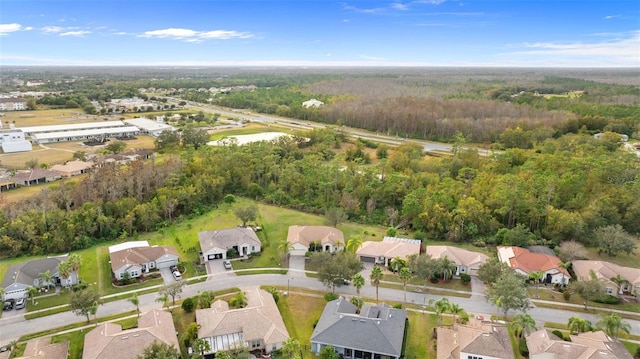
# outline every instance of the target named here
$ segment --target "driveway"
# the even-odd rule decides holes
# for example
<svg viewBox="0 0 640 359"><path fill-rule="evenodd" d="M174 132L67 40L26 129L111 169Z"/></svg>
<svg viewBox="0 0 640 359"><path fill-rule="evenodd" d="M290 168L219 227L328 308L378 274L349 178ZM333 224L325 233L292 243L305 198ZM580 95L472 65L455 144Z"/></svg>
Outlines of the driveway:
<svg viewBox="0 0 640 359"><path fill-rule="evenodd" d="M173 277L172 272L170 268L162 268L158 270L160 271L160 272L164 282L166 284L170 283L175 282L175 278Z"/></svg>
<svg viewBox="0 0 640 359"><path fill-rule="evenodd" d="M304 271L305 270L306 256L293 255L289 257L289 275L293 276L297 276L306 277L306 275Z"/></svg>
<svg viewBox="0 0 640 359"><path fill-rule="evenodd" d="M206 261L205 264L208 276L208 280L213 280L218 277L225 276L237 276L232 270L228 270L224 267L222 259L217 259L215 260ZM233 261L231 261L232 265L233 267Z"/></svg>
<svg viewBox="0 0 640 359"><path fill-rule="evenodd" d="M483 282L476 276L475 275L471 275L471 284L472 294L471 299L476 300L485 300L485 286Z"/></svg>

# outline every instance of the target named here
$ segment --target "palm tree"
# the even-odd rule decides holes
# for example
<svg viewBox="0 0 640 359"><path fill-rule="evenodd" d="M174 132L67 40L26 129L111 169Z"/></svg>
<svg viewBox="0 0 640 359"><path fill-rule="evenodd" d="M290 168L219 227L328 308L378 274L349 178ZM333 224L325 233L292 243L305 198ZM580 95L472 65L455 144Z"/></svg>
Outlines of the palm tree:
<svg viewBox="0 0 640 359"><path fill-rule="evenodd" d="M82 264L82 257L75 253L71 254L70 254L67 260L70 263L72 272L75 272L77 277L76 276L78 283L79 281L79 270Z"/></svg>
<svg viewBox="0 0 640 359"><path fill-rule="evenodd" d="M365 282L365 278L359 273L355 273L351 278L353 285L356 289L358 296L360 296L360 289L364 286Z"/></svg>
<svg viewBox="0 0 640 359"><path fill-rule="evenodd" d="M569 328L571 334L576 334L584 332L591 331L592 329L592 323L589 321L578 316L571 316L573 317L569 318L568 325L568 330Z"/></svg>
<svg viewBox="0 0 640 359"><path fill-rule="evenodd" d="M621 316L615 313L605 316L603 316L602 320L597 323L596 327L604 331L610 336L614 338L618 338L621 332L629 334L631 329L631 325L627 322L623 320Z"/></svg>
<svg viewBox="0 0 640 359"><path fill-rule="evenodd" d="M453 314L453 322L456 323L458 316L466 312L465 311L465 310L457 304L455 303L451 303L449 307L449 311Z"/></svg>
<svg viewBox="0 0 640 359"><path fill-rule="evenodd" d="M455 268L455 264L446 256L440 261L440 265L442 272L443 276L443 280L446 281L450 280L453 274L453 269Z"/></svg>
<svg viewBox="0 0 640 359"><path fill-rule="evenodd" d="M352 235L347 241L346 246L346 250L350 252L355 253L359 248L362 244L362 239L360 235Z"/></svg>
<svg viewBox="0 0 640 359"><path fill-rule="evenodd" d="M442 298L436 301L432 298L429 302L430 305L434 305L436 313L438 317L438 327L440 327L442 323L442 314L447 311L450 307L450 303L446 297L442 297Z"/></svg>
<svg viewBox="0 0 640 359"><path fill-rule="evenodd" d="M58 267L58 271L60 275L65 281L65 286L69 287L69 279L72 271L72 267L70 263L68 261L64 261L59 263Z"/></svg>
<svg viewBox="0 0 640 359"><path fill-rule="evenodd" d="M383 278L383 273L381 267L377 265L375 265L372 270L370 277L372 283L376 288L376 300L378 303L379 299L378 292L380 282Z"/></svg>
<svg viewBox="0 0 640 359"><path fill-rule="evenodd" d="M137 307L136 308L138 318L139 320L140 312L139 307L140 301L138 297L137 293L134 293L131 298L128 299L129 303L130 302Z"/></svg>
<svg viewBox="0 0 640 359"><path fill-rule="evenodd" d="M278 245L278 249L280 252L282 256L281 261L285 262L288 258L290 250L294 249L293 244L292 244L285 238L279 242Z"/></svg>
<svg viewBox="0 0 640 359"><path fill-rule="evenodd" d="M32 305L34 305L34 302L36 294L39 292L38 288L31 286L30 286L26 288L27 296L31 298L32 302Z"/></svg>
<svg viewBox="0 0 640 359"><path fill-rule="evenodd" d="M411 270L407 267L402 267L399 271L399 277L402 281L403 283L404 297L404 302L406 305L406 292L407 282L412 278L412 274Z"/></svg>
<svg viewBox="0 0 640 359"><path fill-rule="evenodd" d="M169 307L169 295L166 291L162 291L160 294L160 295L157 299L156 297L156 302L158 302L162 303L164 309Z"/></svg>
<svg viewBox="0 0 640 359"><path fill-rule="evenodd" d="M4 300L4 295L6 294L6 290L4 288L0 287L0 300L1 298L3 302Z"/></svg>
<svg viewBox="0 0 640 359"><path fill-rule="evenodd" d="M529 278L534 281L536 290L535 293L535 297L539 299L539 283L541 282L545 275L545 271L534 271L529 274Z"/></svg>
<svg viewBox="0 0 640 359"><path fill-rule="evenodd" d="M514 318L512 325L514 328L514 332L519 335L517 337L522 338L523 333L529 334L535 330L536 330L536 321L532 318L530 314L518 313Z"/></svg>
<svg viewBox="0 0 640 359"><path fill-rule="evenodd" d="M202 359L206 358L205 357L205 353L211 351L211 347L208 341L205 340L201 338L198 338L194 340L193 344L193 348L194 352L200 353Z"/></svg>
<svg viewBox="0 0 640 359"><path fill-rule="evenodd" d="M48 270L43 273L40 273L39 276L39 283L41 287L44 284L46 284L47 289L49 288L53 281L53 277L50 272L50 270Z"/></svg>

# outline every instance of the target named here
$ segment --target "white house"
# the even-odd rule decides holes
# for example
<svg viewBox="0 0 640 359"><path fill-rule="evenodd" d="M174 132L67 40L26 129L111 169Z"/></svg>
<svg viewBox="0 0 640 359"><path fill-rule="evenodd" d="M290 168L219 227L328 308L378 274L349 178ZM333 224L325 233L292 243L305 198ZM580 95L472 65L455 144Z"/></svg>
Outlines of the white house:
<svg viewBox="0 0 640 359"><path fill-rule="evenodd" d="M456 247L450 246L433 246L429 245L426 249L426 254L431 256L434 259L441 259L446 257L456 265L455 275L458 276L463 273L471 275L476 275L479 267L487 261L488 256L482 253L471 251Z"/></svg>
<svg viewBox="0 0 640 359"><path fill-rule="evenodd" d="M571 277L567 270L561 266L561 260L556 256L543 253L535 253L524 248L508 246L497 246L499 260L507 264L517 272L528 277L533 272L544 271L543 283L564 285L568 284Z"/></svg>
<svg viewBox="0 0 640 359"><path fill-rule="evenodd" d="M236 227L232 228L212 231L203 231L198 233L201 250L202 261L206 261L218 259L227 259L227 250L234 249L241 256L246 256L252 253L257 253L261 251L261 243L255 232L250 228Z"/></svg>
<svg viewBox="0 0 640 359"><path fill-rule="evenodd" d="M304 256L314 242L320 245L323 251L334 252L344 248L344 237L343 232L333 227L323 226L299 226L295 225L289 227L287 238L287 240L291 246L290 255L299 256Z"/></svg>
<svg viewBox="0 0 640 359"><path fill-rule="evenodd" d="M410 255L420 255L421 242L420 240L390 237L384 237L382 241L365 241L356 252L356 256L362 261L378 264L385 266L390 266L392 260L397 257L406 261Z"/></svg>
<svg viewBox="0 0 640 359"><path fill-rule="evenodd" d="M168 246L150 246L147 241L135 241L133 242L127 242L109 247L110 262L113 274L116 279L123 279L126 272L130 278L139 277L153 269L167 268L173 265L177 265L179 257L175 248Z"/></svg>

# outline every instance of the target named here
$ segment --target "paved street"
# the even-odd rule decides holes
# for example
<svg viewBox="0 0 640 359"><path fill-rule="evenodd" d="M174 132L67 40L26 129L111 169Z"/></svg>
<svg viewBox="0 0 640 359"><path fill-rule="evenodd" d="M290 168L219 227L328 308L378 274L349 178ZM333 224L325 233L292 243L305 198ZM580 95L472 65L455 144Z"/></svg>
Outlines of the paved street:
<svg viewBox="0 0 640 359"><path fill-rule="evenodd" d="M206 281L192 284L185 287L181 297L191 297L204 290L214 291L242 286L249 286L272 285L283 287L290 285L292 291L298 288L322 291L329 291L316 279L293 274L289 275L264 274L241 276L218 276ZM16 316L0 319L0 345L4 345L11 341L29 333L50 329L73 323L83 322L84 318L75 315L70 312L56 314L31 320L26 320L21 316ZM579 315L595 323L599 320L598 316L583 313L579 307L574 311L543 308L534 308L530 312L538 323L549 322L566 323L571 316ZM450 301L458 304L469 313L487 315L496 314L497 310L494 306L484 300L479 300L479 295L473 295L472 298L449 297ZM130 311L134 309L133 305L125 300L120 300L101 305L97 314L101 317ZM420 305L428 303L430 299L438 299L443 296L407 291L407 301ZM156 302L157 293L140 295L140 309L144 312L154 308L160 308L161 304ZM403 291L381 287L378 292L381 299L399 302L403 302ZM365 286L361 290L361 296L375 298L375 289L367 279ZM345 286L335 289L338 294L351 296L356 294L355 288L351 286ZM631 325L633 334L640 335L640 321L634 320L627 320Z"/></svg>

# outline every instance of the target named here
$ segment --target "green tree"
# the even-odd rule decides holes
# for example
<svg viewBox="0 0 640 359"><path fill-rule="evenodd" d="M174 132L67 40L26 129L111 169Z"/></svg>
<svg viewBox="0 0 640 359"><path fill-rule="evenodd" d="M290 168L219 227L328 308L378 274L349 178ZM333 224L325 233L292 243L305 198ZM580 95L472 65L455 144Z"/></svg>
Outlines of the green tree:
<svg viewBox="0 0 640 359"><path fill-rule="evenodd" d="M225 351L219 351L215 353L215 359L234 359Z"/></svg>
<svg viewBox="0 0 640 359"><path fill-rule="evenodd" d="M430 255L424 254L422 255L411 255L408 260L411 271L420 279L424 280L425 286L425 291L430 280L440 272L440 266L438 260L432 259Z"/></svg>
<svg viewBox="0 0 640 359"><path fill-rule="evenodd" d="M332 208L328 208L325 212L325 216L327 224L333 227L336 227L347 220L347 214L341 208L337 207L330 207Z"/></svg>
<svg viewBox="0 0 640 359"><path fill-rule="evenodd" d="M378 294L380 282L383 278L383 272L381 267L377 265L375 265L372 270L370 276L371 283L376 287L376 300L378 303L379 299L379 298Z"/></svg>
<svg viewBox="0 0 640 359"><path fill-rule="evenodd" d="M357 313L360 313L360 311L364 303L364 301L359 297L352 297L350 300L351 303L357 307Z"/></svg>
<svg viewBox="0 0 640 359"><path fill-rule="evenodd" d="M339 357L332 345L327 345L320 350L319 355L321 359L339 359Z"/></svg>
<svg viewBox="0 0 640 359"><path fill-rule="evenodd" d="M530 314L522 313L518 313L514 318L511 324L514 331L519 338L522 338L524 334L528 335L537 329L535 321Z"/></svg>
<svg viewBox="0 0 640 359"><path fill-rule="evenodd" d="M123 151L126 147L126 143L122 141L114 140L115 141L110 141L110 143L105 148L108 152L112 153L117 154Z"/></svg>
<svg viewBox="0 0 640 359"><path fill-rule="evenodd" d="M486 284L491 284L495 282L503 273L510 270L507 264L499 261L497 257L492 257L479 267L477 272L478 278Z"/></svg>
<svg viewBox="0 0 640 359"><path fill-rule="evenodd" d="M455 303L451 303L449 307L449 311L453 314L453 322L456 323L458 317L462 317L466 312L464 309L457 304Z"/></svg>
<svg viewBox="0 0 640 359"><path fill-rule="evenodd" d="M53 283L53 277L49 270L39 274L39 279L38 281L40 286L46 285L47 288L51 288L50 287Z"/></svg>
<svg viewBox="0 0 640 359"><path fill-rule="evenodd" d="M314 267L318 268L318 279L326 286L332 289L332 292L335 292L335 288L344 285L344 280L352 278L357 273L363 269L363 264L353 253L342 251L332 255L327 252L314 252L309 259L310 264Z"/></svg>
<svg viewBox="0 0 640 359"><path fill-rule="evenodd" d="M75 253L71 253L67 259L67 262L70 264L72 272L76 273L78 282L80 280L79 271L82 265L82 258L79 254Z"/></svg>
<svg viewBox="0 0 640 359"><path fill-rule="evenodd" d="M137 359L175 359L180 357L180 352L172 344L171 346L166 343L154 340L154 342L150 345L144 349L143 354L138 356Z"/></svg>
<svg viewBox="0 0 640 359"><path fill-rule="evenodd" d="M65 280L65 284L66 286L70 286L69 279L71 275L72 271L71 263L67 261L63 261L59 263L58 267L58 271L60 275L60 277L64 279Z"/></svg>
<svg viewBox="0 0 640 359"><path fill-rule="evenodd" d="M86 316L88 324L90 321L90 314L95 314L97 310L97 307L100 303L100 297L98 293L91 289L85 289L73 292L72 292L70 300L70 307L73 313L79 315Z"/></svg>
<svg viewBox="0 0 640 359"><path fill-rule="evenodd" d="M190 343L195 339L197 338L198 332L201 326L197 323L193 322L188 325L183 335L183 340L184 340Z"/></svg>
<svg viewBox="0 0 640 359"><path fill-rule="evenodd" d="M441 299L437 300L437 301L433 299L429 300L429 304L434 306L436 314L438 318L438 327L440 327L442 323L442 314L449 310L450 307L450 303L448 299L449 298L443 297Z"/></svg>
<svg viewBox="0 0 640 359"><path fill-rule="evenodd" d="M140 314L140 310L139 307L140 301L137 293L135 293L127 300L131 303L136 307L137 316L139 319Z"/></svg>
<svg viewBox="0 0 640 359"><path fill-rule="evenodd" d="M348 239L345 247L347 251L354 253L359 249L362 244L362 240L361 236L356 234L352 236Z"/></svg>
<svg viewBox="0 0 640 359"><path fill-rule="evenodd" d="M198 300L198 304L199 308L203 309L210 308L213 298L212 293L208 291L204 291L200 293L199 292Z"/></svg>
<svg viewBox="0 0 640 359"><path fill-rule="evenodd" d="M406 260L396 256L390 262L390 269L395 273L399 273L399 271L403 268L407 266L407 264Z"/></svg>
<svg viewBox="0 0 640 359"><path fill-rule="evenodd" d="M179 146L180 142L180 137L177 131L170 131L166 130L168 131L163 131L156 137L155 142L156 149L160 150L174 148Z"/></svg>
<svg viewBox="0 0 640 359"><path fill-rule="evenodd" d="M192 126L187 126L182 132L182 142L183 146L191 146L196 150L201 147L207 144L210 137L207 131L203 129L199 129Z"/></svg>
<svg viewBox="0 0 640 359"><path fill-rule="evenodd" d="M282 349L283 353L290 359L301 359L301 348L300 343L296 340L292 338L288 338L284 343Z"/></svg>
<svg viewBox="0 0 640 359"><path fill-rule="evenodd" d="M162 291L160 293L159 291L159 296L160 297L156 298L156 302L162 303L162 306L165 308L169 308L169 295L167 292L163 291Z"/></svg>
<svg viewBox="0 0 640 359"><path fill-rule="evenodd" d="M507 317L508 311L512 309L517 310L526 311L530 306L526 287L523 278L514 271L513 270L509 270L500 275L495 282L490 284L488 288L487 298L499 308L502 309L505 318Z"/></svg>
<svg viewBox="0 0 640 359"><path fill-rule="evenodd" d="M201 338L198 338L193 341L193 349L195 353L199 353L202 359L206 358L205 357L205 353L207 353L211 351L211 347L208 341L205 340Z"/></svg>
<svg viewBox="0 0 640 359"><path fill-rule="evenodd" d="M612 313L603 317L596 325L597 328L601 329L610 336L614 338L618 338L621 333L629 334L631 330L631 325L623 319L620 315L616 313Z"/></svg>
<svg viewBox="0 0 640 359"><path fill-rule="evenodd" d="M31 286L30 286L26 288L27 295L30 299L31 297L32 305L36 304L34 303L35 297L39 292L38 288ZM3 288L0 289L4 290Z"/></svg>
<svg viewBox="0 0 640 359"><path fill-rule="evenodd" d="M246 228L246 223L250 221L255 221L258 215L258 210L257 206L253 205L248 205L250 206L236 208L234 211L235 216L242 221L242 226Z"/></svg>
<svg viewBox="0 0 640 359"><path fill-rule="evenodd" d="M229 305L235 308L244 308L248 304L245 292L241 291L240 291L229 300Z"/></svg>
<svg viewBox="0 0 640 359"><path fill-rule="evenodd" d="M360 289L364 286L365 282L365 278L359 273L355 273L351 278L352 283L353 285L356 289L357 295L360 296Z"/></svg>
<svg viewBox="0 0 640 359"><path fill-rule="evenodd" d="M540 270L542 271L532 271L529 275L529 279L530 279L534 282L535 286L535 298L539 298L539 284L541 283L545 276L545 271Z"/></svg>
<svg viewBox="0 0 640 359"><path fill-rule="evenodd" d="M615 256L619 253L633 253L637 245L635 239L630 235L618 224L597 228L594 232L595 239L598 244L598 250L599 254L603 253L611 256Z"/></svg>
<svg viewBox="0 0 640 359"><path fill-rule="evenodd" d="M402 267L399 271L399 277L403 284L404 298L404 302L406 305L406 292L407 282L410 281L413 276L412 272L411 271L408 267Z"/></svg>
<svg viewBox="0 0 640 359"><path fill-rule="evenodd" d="M572 316L568 321L568 328L571 334L576 334L591 331L592 329L592 323L589 321L585 319L578 316Z"/></svg>
<svg viewBox="0 0 640 359"><path fill-rule="evenodd" d="M183 289L186 284L184 281L173 281L175 282L168 283L163 285L159 290L160 294L165 293L172 298L172 305L175 306L175 299L181 292L182 294Z"/></svg>
<svg viewBox="0 0 640 359"><path fill-rule="evenodd" d="M573 281L569 288L573 292L578 294L582 297L584 304L584 310L588 310L588 302L597 299L605 294L603 284L593 275L590 280L582 281Z"/></svg>

